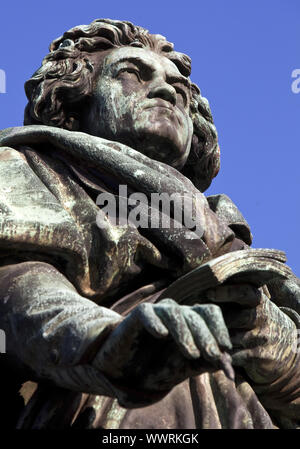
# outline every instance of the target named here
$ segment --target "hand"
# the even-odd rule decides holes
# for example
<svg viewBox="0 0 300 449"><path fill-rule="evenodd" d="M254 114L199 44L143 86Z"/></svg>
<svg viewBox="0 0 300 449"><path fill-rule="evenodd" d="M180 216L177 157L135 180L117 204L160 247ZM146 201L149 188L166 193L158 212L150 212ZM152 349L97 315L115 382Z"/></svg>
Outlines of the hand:
<svg viewBox="0 0 300 449"><path fill-rule="evenodd" d="M234 366L242 367L253 381L258 384L270 384L287 372L293 364L296 355L294 350L297 337L296 326L292 320L283 312L260 290L246 284L244 285L233 285L223 286L209 292L207 296L216 303L227 303L227 308L224 312L224 318L230 334L233 349L231 353ZM231 308L228 303L236 303Z"/></svg>
<svg viewBox="0 0 300 449"><path fill-rule="evenodd" d="M229 355L225 351L230 351L232 347L227 329L220 308L214 304L189 306L183 306L170 299L165 299L156 304L145 303L138 306L115 328L94 359L93 366L105 374L109 378L115 380L123 385L140 389L155 391L169 390L187 378L208 370L214 370L222 368L232 380L234 376Z"/></svg>

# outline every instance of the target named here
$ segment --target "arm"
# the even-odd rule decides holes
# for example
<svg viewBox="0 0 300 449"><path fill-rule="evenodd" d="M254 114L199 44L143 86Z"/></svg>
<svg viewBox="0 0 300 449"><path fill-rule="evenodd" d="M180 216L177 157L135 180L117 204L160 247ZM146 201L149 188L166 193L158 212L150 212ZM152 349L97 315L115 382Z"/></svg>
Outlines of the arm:
<svg viewBox="0 0 300 449"><path fill-rule="evenodd" d="M11 356L31 369L38 378L51 380L62 387L79 391L83 390L115 397L116 393L111 387L107 379L90 366L86 361L112 329L121 321L122 317L109 309L103 308L78 294L72 285L63 275L50 265L38 262L26 262L0 268L0 281L2 296L0 306L0 328L4 330L6 334L7 355Z"/></svg>
<svg viewBox="0 0 300 449"><path fill-rule="evenodd" d="M271 299L266 295L267 291L257 290L250 286L227 285L220 287L209 293L210 299L217 303L224 303L226 310L224 317L230 333L233 349L231 353L233 361L233 365L242 369L250 380L252 386L265 408L274 414L286 428L286 420L300 420L300 351L297 331L300 327L300 319L296 310L285 307L279 307L273 302L278 300L278 304L283 304L283 295L277 290L278 299L273 289ZM281 285L287 302L287 286L292 280L275 283ZM256 290L257 300L252 303L248 301L249 292ZM288 306L292 304L290 296ZM294 305L298 299L294 298Z"/></svg>
<svg viewBox="0 0 300 449"><path fill-rule="evenodd" d="M229 376L233 376L229 355L225 351L230 350L231 346L227 330L219 308L213 305L190 306L178 306L174 301L167 299L157 304L144 304L137 307L125 318L80 296L66 278L52 266L45 263L35 262L26 262L0 268L0 281L1 289L4 293L0 306L0 328L6 331L7 345L7 352L32 370L38 379L52 380L58 386L72 390L117 398L122 406L133 407L148 405L161 399L176 385L191 376L210 370L223 368Z"/></svg>

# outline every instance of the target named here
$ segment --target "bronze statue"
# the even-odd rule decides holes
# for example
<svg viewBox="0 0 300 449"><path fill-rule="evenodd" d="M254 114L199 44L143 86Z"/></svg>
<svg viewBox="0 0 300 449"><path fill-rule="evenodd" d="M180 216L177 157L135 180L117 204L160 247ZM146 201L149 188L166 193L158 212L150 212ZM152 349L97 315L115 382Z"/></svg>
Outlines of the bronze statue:
<svg viewBox="0 0 300 449"><path fill-rule="evenodd" d="M248 249L251 244L250 226L226 194L206 198L203 194L219 171L219 151L217 135L208 102L189 78L191 67L189 57L173 50L173 45L160 36L127 22L99 19L89 25L74 27L52 43L41 67L24 86L28 98L23 127L3 130L0 134L0 234L1 256L0 279L1 302L0 327L6 332L7 354L1 358L12 414L7 415L8 425L21 428L297 428L300 420L300 366L296 335L299 328L300 282L295 276L272 280L259 289L251 283L227 283L203 293L196 305L179 304L172 298L158 299L172 282L207 262L225 254ZM117 198L120 185L127 185L129 193L139 192L148 197L151 193L189 195L202 213L198 217L200 233L186 226L178 227L173 213L169 227L139 227L132 223L113 223L97 202L98 195L109 193ZM147 218L151 211L145 206L142 212ZM157 210L160 221L165 211ZM22 401L17 393L22 384Z"/></svg>

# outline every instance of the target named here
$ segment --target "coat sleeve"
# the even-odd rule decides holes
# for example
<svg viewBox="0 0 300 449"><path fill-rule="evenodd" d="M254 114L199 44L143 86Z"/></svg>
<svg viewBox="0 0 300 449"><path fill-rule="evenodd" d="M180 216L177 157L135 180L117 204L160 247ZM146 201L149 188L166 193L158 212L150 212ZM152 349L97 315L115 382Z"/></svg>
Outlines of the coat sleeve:
<svg viewBox="0 0 300 449"><path fill-rule="evenodd" d="M294 355L294 361L291 369L284 375L269 385L263 385L257 386L255 390L263 404L272 414L276 419L280 427L287 428L299 428L300 422L300 280L294 275L286 279L276 279L267 284L271 299L295 324L296 328L296 333L295 344L293 349Z"/></svg>
<svg viewBox="0 0 300 449"><path fill-rule="evenodd" d="M111 331L122 319L120 315L89 300L79 295L71 283L57 270L49 264L41 262L26 262L2 267L0 271L1 298L0 303L0 327L6 334L6 354L32 370L38 380L46 379L52 381L58 386L72 390L115 397L119 395L117 390L102 373L94 368L91 362L101 344Z"/></svg>

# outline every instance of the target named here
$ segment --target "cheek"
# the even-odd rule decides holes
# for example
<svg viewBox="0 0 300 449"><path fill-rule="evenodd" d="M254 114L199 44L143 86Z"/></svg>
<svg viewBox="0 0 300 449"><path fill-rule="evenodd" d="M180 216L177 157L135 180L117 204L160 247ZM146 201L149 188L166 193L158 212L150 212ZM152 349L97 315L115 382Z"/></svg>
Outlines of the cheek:
<svg viewBox="0 0 300 449"><path fill-rule="evenodd" d="M119 128L129 128L135 127L135 124L139 121L140 115L140 107L142 98L139 93L131 90L126 96L124 93L124 89L117 89L112 92L111 99L111 116L114 121Z"/></svg>
<svg viewBox="0 0 300 449"><path fill-rule="evenodd" d="M193 122L191 118L192 117L188 117L188 133L190 144L191 144L193 134L194 130Z"/></svg>
<svg viewBox="0 0 300 449"><path fill-rule="evenodd" d="M111 119L115 124L116 128L122 130L127 127L131 125L131 123L135 121L134 111L135 111L133 100L131 97L127 96L127 97L116 92L112 95L111 102L111 109L110 111Z"/></svg>
<svg viewBox="0 0 300 449"><path fill-rule="evenodd" d="M185 134L187 138L191 137L193 133L193 123L191 118L186 110L187 109L181 109L182 115L182 125L185 130Z"/></svg>
<svg viewBox="0 0 300 449"><path fill-rule="evenodd" d="M190 144L192 139L193 131L193 124L192 120L185 110L181 109L182 114L181 117L181 140L183 144L185 143Z"/></svg>
<svg viewBox="0 0 300 449"><path fill-rule="evenodd" d="M135 79L128 78L121 80L120 84L122 91L122 95L125 97L131 97L132 95L140 90L140 83L135 80Z"/></svg>
<svg viewBox="0 0 300 449"><path fill-rule="evenodd" d="M136 105L137 101L134 95L126 96L123 94L123 90L118 87L118 88L110 90L110 95L105 97L104 101L106 106L103 108L102 117L105 117L104 122L104 131L106 134L108 127L113 136L117 136L121 135L125 132L127 133L129 130L131 133L135 130L138 118L138 114L136 110Z"/></svg>

